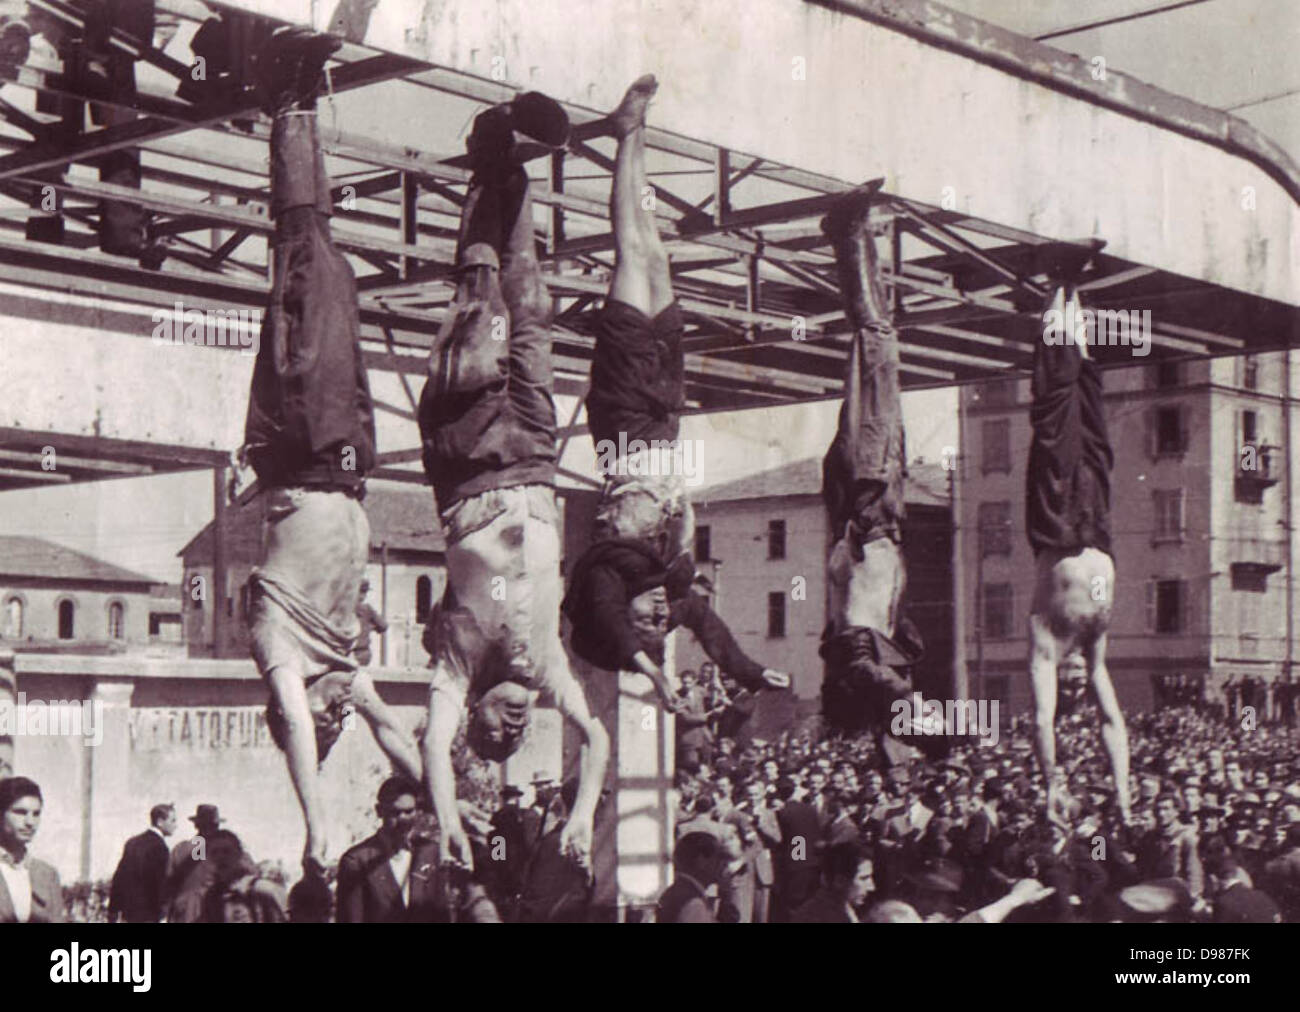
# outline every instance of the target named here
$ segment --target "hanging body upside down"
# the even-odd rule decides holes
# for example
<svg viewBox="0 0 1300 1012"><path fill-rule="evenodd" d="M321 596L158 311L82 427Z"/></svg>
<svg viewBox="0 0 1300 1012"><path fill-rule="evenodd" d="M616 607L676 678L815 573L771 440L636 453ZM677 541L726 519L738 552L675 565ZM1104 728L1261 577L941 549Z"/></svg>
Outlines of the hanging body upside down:
<svg viewBox="0 0 1300 1012"><path fill-rule="evenodd" d="M650 678L666 707L676 708L676 687L663 672L666 635L678 625L690 628L711 658L750 689L788 688L789 675L759 665L744 654L704 596L694 591L694 515L687 493L680 446L680 414L685 406L683 335L684 322L673 292L668 260L651 211L645 207L645 112L658 83L648 74L634 82L607 121L618 142L610 202L615 248L615 266L607 299L599 315L587 407L591 435L599 455L609 459L595 521L593 543L574 566L563 608L573 627L571 643L576 655L604 670L641 672ZM619 446L619 456L602 449Z"/></svg>
<svg viewBox="0 0 1300 1012"><path fill-rule="evenodd" d="M502 762L521 745L535 703L544 696L552 700L583 738L579 790L563 831L562 850L583 865L589 864L593 820L608 757L608 734L590 712L584 691L572 672L560 637L560 538L554 488L556 431L549 325L551 306L534 249L534 226L528 179L514 145L514 129L556 148L567 139L568 119L557 104L531 92L479 115L468 143L474 170L463 211L457 252L458 286L447 324L434 343L419 412L425 471L434 489L447 546L448 591L429 619L424 640L434 665L424 752L433 804L441 829L441 861L471 869L471 844L458 815L452 750L462 718L468 716L466 742L481 757Z"/></svg>
<svg viewBox="0 0 1300 1012"><path fill-rule="evenodd" d="M870 191L847 194L821 224L835 247L842 293L854 331L837 434L823 461L823 492L834 540L828 560L829 618L820 652L826 663L822 695L823 715L832 728L850 732L871 731L887 765L907 760L915 752L888 732L891 704L911 693L910 667L923 652L919 633L901 611L907 576L902 551L906 457L898 376L899 347L870 225Z"/></svg>
<svg viewBox="0 0 1300 1012"><path fill-rule="evenodd" d="M1040 340L1035 347L1031 418L1033 434L1027 471L1026 528L1035 556L1035 585L1029 620L1029 664L1035 707L1037 753L1048 788L1048 817L1062 818L1063 789L1057 777L1054 728L1058 665L1081 655L1102 717L1102 742L1111 762L1117 807L1126 821L1129 815L1129 758L1126 726L1106 666L1107 632L1113 608L1115 579L1109 522L1110 472L1114 461L1106 427L1099 374L1084 345L1072 342L1052 345ZM1078 297L1063 284L1053 292L1052 306L1066 312L1066 303Z"/></svg>
<svg viewBox="0 0 1300 1012"><path fill-rule="evenodd" d="M423 774L416 740L400 724L351 655L360 629L355 610L369 552L369 525L362 504L365 474L376 463L373 410L359 343L359 315L354 274L330 238L331 192L321 153L314 102L323 85L322 67L338 41L289 29L269 39L258 59L273 118L271 145L272 215L276 222L272 292L252 379L243 453L257 474L265 504L266 528L264 560L250 578L249 623L252 655L273 693L266 717L274 740L284 752L306 821L305 870L320 875L325 869L327 842L317 771L354 710L367 719L381 747L401 772L418 780Z"/></svg>

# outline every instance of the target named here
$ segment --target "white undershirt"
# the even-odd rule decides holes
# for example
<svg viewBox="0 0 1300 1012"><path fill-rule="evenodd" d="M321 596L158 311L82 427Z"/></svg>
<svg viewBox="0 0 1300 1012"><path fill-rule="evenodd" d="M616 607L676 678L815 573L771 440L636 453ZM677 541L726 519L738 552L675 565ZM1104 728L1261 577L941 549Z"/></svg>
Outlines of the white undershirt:
<svg viewBox="0 0 1300 1012"><path fill-rule="evenodd" d="M409 906L410 890L410 874L412 858L412 853L409 849L403 848L396 851L390 859L389 864L395 879L398 884L404 906Z"/></svg>
<svg viewBox="0 0 1300 1012"><path fill-rule="evenodd" d="M0 860L0 875L3 879L11 899L16 918L19 923L24 923L30 920L32 904L32 895L30 874L27 867L16 867Z"/></svg>

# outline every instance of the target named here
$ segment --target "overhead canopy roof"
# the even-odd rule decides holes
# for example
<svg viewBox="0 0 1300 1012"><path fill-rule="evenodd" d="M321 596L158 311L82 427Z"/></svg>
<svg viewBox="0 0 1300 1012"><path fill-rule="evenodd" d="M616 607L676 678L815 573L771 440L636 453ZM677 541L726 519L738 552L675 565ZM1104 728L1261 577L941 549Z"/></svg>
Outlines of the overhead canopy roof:
<svg viewBox="0 0 1300 1012"><path fill-rule="evenodd" d="M1229 354L1289 346L1300 320L1296 169L1246 124L1081 61L921 0L709 0L492 0L316 4L305 0L242 0L222 6L331 29L344 38L319 117L338 199L334 234L359 275L366 355L381 408L404 423L401 435L383 443L385 465L410 477L418 438L412 418L426 351L452 294L448 274L468 172L460 155L472 115L528 86L563 99L576 126L569 152L532 163L539 247L558 308L554 352L561 394L583 392L591 353L590 315L607 287L612 245L607 208L612 147L598 120L639 72L655 71L663 85L650 113L649 169L687 323L688 393L693 409L712 411L838 396L848 335L830 252L817 224L830 194L880 179L878 210L892 254L886 267L902 330L905 387L962 383L1025 368L1042 331L1035 249L1048 240L1098 238L1108 243L1083 284L1094 307L1152 311L1152 357ZM197 106L174 97L204 5L163 0L180 28L164 52L119 39L139 55L139 120L54 140L34 102L39 93L85 98L38 47L0 107L8 122L0 141L0 263L5 266L0 308L13 335L50 322L49 300L62 301L69 325L149 337L157 308L261 308L267 295L267 122L250 96ZM11 371L8 418L0 418L0 486L56 480L38 468L46 444L88 464L57 479L128 473L212 465L238 443L248 362L214 366L208 348L157 356L137 383L68 386L108 368L85 339L43 336L65 371L45 389L31 389L32 369ZM160 271L94 249L100 198L124 196L149 208L169 254ZM62 196L68 236L57 246L24 239L26 210L52 185ZM142 192L99 182L92 159L121 146L143 151ZM224 392L188 414L163 414L170 380L193 397L208 375ZM1133 364L1130 348L1101 349L1103 364ZM76 16L57 0L36 5L71 22ZM17 344L29 358L44 346Z"/></svg>

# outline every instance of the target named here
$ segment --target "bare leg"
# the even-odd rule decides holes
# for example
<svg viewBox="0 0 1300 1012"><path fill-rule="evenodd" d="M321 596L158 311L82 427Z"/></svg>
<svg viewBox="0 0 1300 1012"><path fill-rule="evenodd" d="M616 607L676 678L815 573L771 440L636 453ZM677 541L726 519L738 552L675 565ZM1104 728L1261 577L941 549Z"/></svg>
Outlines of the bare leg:
<svg viewBox="0 0 1300 1012"><path fill-rule="evenodd" d="M611 194L610 208L615 242L615 267L609 297L627 304L652 317L663 311L673 300L667 256L659 237L647 191L645 168L645 110L658 85L652 75L645 75L631 85L619 107L610 117L618 143Z"/></svg>
<svg viewBox="0 0 1300 1012"><path fill-rule="evenodd" d="M401 725L392 709L379 695L368 673L358 672L352 683L352 699L358 711L367 721L378 744L399 771L418 783L423 779L423 765L419 749L413 735Z"/></svg>
<svg viewBox="0 0 1300 1012"><path fill-rule="evenodd" d="M286 665L280 665L267 674L275 699L284 715L286 727L286 744L285 753L290 776L302 808L306 825L306 842L304 850L304 867L313 862L324 868L326 853L326 830L317 772L318 761L314 722L301 673Z"/></svg>
<svg viewBox="0 0 1300 1012"><path fill-rule="evenodd" d="M1109 676L1106 661L1107 635L1103 632L1089 650L1085 648L1085 657L1088 662L1091 681L1097 700L1102 720L1101 731L1102 740L1110 761L1116 788L1116 802L1125 823L1130 817L1129 776L1129 747L1125 721Z"/></svg>
<svg viewBox="0 0 1300 1012"><path fill-rule="evenodd" d="M1056 780L1054 725L1057 689L1057 665L1060 654L1058 642L1044 618L1037 614L1030 614L1029 633L1030 646L1029 663L1035 710L1035 743L1041 771L1048 789L1048 816L1053 819L1057 817L1060 798Z"/></svg>

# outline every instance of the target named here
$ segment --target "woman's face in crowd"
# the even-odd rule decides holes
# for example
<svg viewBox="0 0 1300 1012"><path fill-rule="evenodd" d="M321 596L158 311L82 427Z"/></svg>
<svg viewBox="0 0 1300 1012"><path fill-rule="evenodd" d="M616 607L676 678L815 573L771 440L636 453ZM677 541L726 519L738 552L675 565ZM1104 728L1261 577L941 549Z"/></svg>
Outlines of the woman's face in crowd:
<svg viewBox="0 0 1300 1012"><path fill-rule="evenodd" d="M3 821L0 825L0 834L6 844L16 844L24 848L30 845L35 836L40 823L42 811L42 801L33 795L16 799L4 813Z"/></svg>

